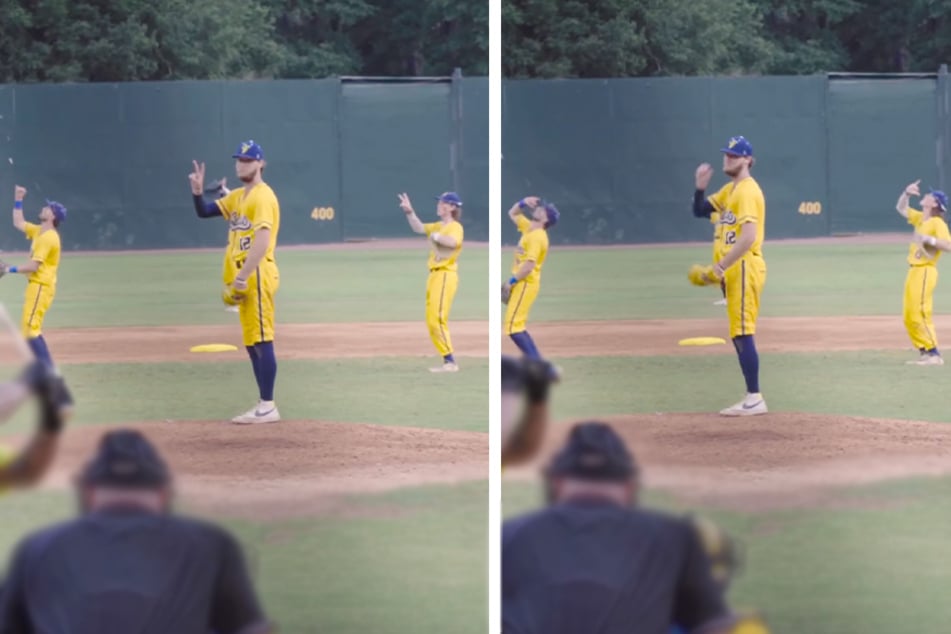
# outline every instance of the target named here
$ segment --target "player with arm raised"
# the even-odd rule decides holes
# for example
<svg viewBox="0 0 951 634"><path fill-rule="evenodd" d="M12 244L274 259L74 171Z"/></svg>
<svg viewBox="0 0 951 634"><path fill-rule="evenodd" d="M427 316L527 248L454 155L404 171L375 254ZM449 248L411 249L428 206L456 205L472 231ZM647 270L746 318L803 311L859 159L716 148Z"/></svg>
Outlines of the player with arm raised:
<svg viewBox="0 0 951 634"><path fill-rule="evenodd" d="M412 230L416 233L426 235L432 247L428 259L429 275L426 290L426 322L431 339L438 353L442 356L443 364L429 370L434 373L457 372L459 368L454 357L448 323L451 307L458 288L458 259L463 246L464 230L459 220L464 204L455 192L446 192L437 197L437 209L438 222L424 223L417 217L407 193L399 194L400 205Z"/></svg>
<svg viewBox="0 0 951 634"><path fill-rule="evenodd" d="M937 264L942 251L951 251L951 234L944 218L949 203L947 195L939 190L933 190L920 199L921 210L910 208L909 201L910 196L920 196L919 179L906 187L897 202L896 209L915 229L907 260L909 265L904 288L903 313L905 326L912 343L919 351L919 358L907 363L918 365L943 365L933 321L933 297L938 278Z"/></svg>
<svg viewBox="0 0 951 634"><path fill-rule="evenodd" d="M541 355L527 329L527 321L532 307L539 293L543 266L547 258L549 246L548 230L558 222L560 213L554 204L543 202L539 197L525 197L509 209L508 215L522 235L516 248L512 274L502 287L502 298L507 307L503 324L503 330L527 358L541 360ZM524 211L530 212L530 218L525 216ZM558 371L552 365L553 373Z"/></svg>
<svg viewBox="0 0 951 634"><path fill-rule="evenodd" d="M259 391L258 405L231 420L237 424L270 423L280 421L280 416L274 398L277 364L274 348L274 297L279 287L279 272L274 255L280 224L280 207L275 193L263 180L263 171L266 165L262 148L252 140L242 143L234 155L236 174L244 185L210 204L203 200L205 165L193 161L194 171L189 175L196 212L200 217L222 216L228 221L230 234L224 270L225 291L222 297L226 303L238 305L244 344L249 355Z"/></svg>
<svg viewBox="0 0 951 634"><path fill-rule="evenodd" d="M690 272L690 280L696 285L725 284L730 333L739 361L746 385L745 399L719 412L725 416L748 416L768 413L766 402L759 390L759 359L754 339L760 303L760 297L766 281L766 266L762 251L765 232L765 198L761 189L749 173L755 161L751 144L743 136L734 136L721 151L723 155L723 171L731 180L704 201L704 191L709 184L713 171L709 164L701 164L696 171L696 189L694 199L695 214L709 205L720 213L722 232L719 255L720 259L707 268L695 267Z"/></svg>

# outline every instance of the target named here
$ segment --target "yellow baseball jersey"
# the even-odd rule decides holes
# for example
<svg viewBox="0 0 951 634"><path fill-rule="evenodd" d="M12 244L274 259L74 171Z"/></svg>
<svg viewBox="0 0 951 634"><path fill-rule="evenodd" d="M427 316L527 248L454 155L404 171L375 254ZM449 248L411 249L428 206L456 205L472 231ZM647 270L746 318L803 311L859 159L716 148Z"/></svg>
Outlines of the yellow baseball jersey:
<svg viewBox="0 0 951 634"><path fill-rule="evenodd" d="M731 181L726 184L717 192L708 199L719 215L721 238L719 242L721 257L730 251L743 231L743 226L750 223L755 223L756 237L748 253L755 256L762 256L762 246L765 234L765 198L758 184L751 176L735 184Z"/></svg>
<svg viewBox="0 0 951 634"><path fill-rule="evenodd" d="M453 220L446 224L438 222L424 224L425 235L428 237L436 233L454 238L457 243L456 247L450 249L431 243L431 249L428 261L428 266L431 271L441 270L458 271L458 258L462 248L464 233L463 226L457 221Z"/></svg>
<svg viewBox="0 0 951 634"><path fill-rule="evenodd" d="M517 227L522 236L516 249L512 274L517 273L525 261L532 261L536 264L524 281L528 283L540 283L542 268L546 258L549 246L549 240L546 229L541 228L531 229L531 222L526 216L519 216L517 220Z"/></svg>
<svg viewBox="0 0 951 634"><path fill-rule="evenodd" d="M255 186L247 194L244 187L233 190L226 196L215 201L228 224L230 232L227 253L231 260L239 263L245 260L252 244L255 231L262 229L270 229L270 241L263 261L274 261L274 253L280 225L280 210L278 200L274 192L267 184L262 182Z"/></svg>
<svg viewBox="0 0 951 634"><path fill-rule="evenodd" d="M27 222L24 228L26 238L32 240L30 259L39 262L39 268L29 276L28 281L55 287L57 279L57 271L60 260L61 248L60 236L54 228L42 231L39 225Z"/></svg>
<svg viewBox="0 0 951 634"><path fill-rule="evenodd" d="M713 243L713 262L716 263L721 259L721 246L723 229L720 223L720 213L715 211L710 214L710 221L714 228Z"/></svg>
<svg viewBox="0 0 951 634"><path fill-rule="evenodd" d="M917 229L917 233L945 240L951 240L951 234L947 225L943 218L936 216L925 218L923 212L913 209L908 209L908 223ZM935 265L941 256L941 250L924 245L919 245L913 241L909 247L908 263L913 266L928 265Z"/></svg>

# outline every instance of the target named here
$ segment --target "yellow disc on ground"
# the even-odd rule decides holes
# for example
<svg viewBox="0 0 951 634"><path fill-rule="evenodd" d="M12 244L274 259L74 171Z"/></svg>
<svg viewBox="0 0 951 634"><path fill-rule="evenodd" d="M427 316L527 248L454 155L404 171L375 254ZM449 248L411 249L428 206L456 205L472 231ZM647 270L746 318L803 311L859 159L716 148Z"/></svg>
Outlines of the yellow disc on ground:
<svg viewBox="0 0 951 634"><path fill-rule="evenodd" d="M716 337L696 337L692 338L681 339L678 344L682 346L702 346L722 344L727 343L724 339Z"/></svg>
<svg viewBox="0 0 951 634"><path fill-rule="evenodd" d="M197 345L190 348L190 352L216 352L235 351L239 348L230 344L203 344L201 345Z"/></svg>

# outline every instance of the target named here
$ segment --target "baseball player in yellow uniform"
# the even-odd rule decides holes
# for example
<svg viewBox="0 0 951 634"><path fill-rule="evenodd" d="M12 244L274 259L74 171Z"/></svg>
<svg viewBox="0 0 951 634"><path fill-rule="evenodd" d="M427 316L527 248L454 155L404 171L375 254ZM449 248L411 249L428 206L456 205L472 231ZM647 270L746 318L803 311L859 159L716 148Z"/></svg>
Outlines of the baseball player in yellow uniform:
<svg viewBox="0 0 951 634"><path fill-rule="evenodd" d="M459 368L454 357L448 323L451 307L458 288L458 258L463 246L464 230L459 220L464 203L455 192L445 192L436 198L438 222L424 223L417 217L407 193L399 194L400 205L412 230L417 233L426 235L431 245L428 261L429 274L426 290L426 322L431 339L443 361L442 365L430 369L433 373L457 372Z"/></svg>
<svg viewBox="0 0 951 634"><path fill-rule="evenodd" d="M52 370L55 366L42 333L44 317L51 306L56 292L57 275L61 251L61 243L57 227L66 220L67 211L63 204L49 200L39 213L39 225L24 220L23 201L28 190L16 185L13 218L14 227L24 233L27 239L31 240L30 262L21 266L4 265L3 273L18 273L28 276L21 321L22 333L37 359L45 363Z"/></svg>
<svg viewBox="0 0 951 634"><path fill-rule="evenodd" d="M248 352L259 391L259 402L245 413L231 419L236 424L276 423L280 417L274 398L277 364L274 349L274 297L279 287L279 272L274 255L280 224L280 207L275 193L263 180L263 171L266 165L263 150L259 144L250 140L242 143L234 155L236 174L243 185L214 202L206 203L203 198L205 166L195 161L190 179L196 213L203 218L221 216L228 222L230 235L223 275L225 303L238 305L244 344Z"/></svg>
<svg viewBox="0 0 951 634"><path fill-rule="evenodd" d="M747 416L767 413L766 402L759 390L759 359L754 340L761 293L766 281L766 265L761 251L765 232L765 199L762 191L749 172L755 161L751 144L743 136L734 136L722 150L723 158L723 171L732 179L712 195L705 198L705 192L713 173L712 167L705 163L698 167L695 177L694 214L699 217L718 213L721 232L720 249L709 273L718 284L722 281L725 285L731 337L735 347L748 391L744 399L732 406L720 411L724 416Z"/></svg>
<svg viewBox="0 0 951 634"><path fill-rule="evenodd" d="M920 352L919 358L907 363L921 365L944 365L940 354L933 321L933 296L938 278L937 262L943 251L951 250L951 235L943 215L948 211L948 196L940 190L933 190L920 199L921 211L909 207L909 197L920 196L919 180L907 186L896 204L897 211L915 228L914 239L909 248L908 262L909 270L905 280L903 309L904 323L912 343Z"/></svg>
<svg viewBox="0 0 951 634"><path fill-rule="evenodd" d="M527 319L540 290L541 272L547 256L549 245L547 230L558 222L561 214L553 204L546 203L537 197L527 197L513 205L508 214L522 236L516 249L511 277L503 284L502 294L507 306L503 326L504 334L509 336L525 357L541 360L541 356L533 340L527 331ZM531 219L524 215L524 211L530 211Z"/></svg>

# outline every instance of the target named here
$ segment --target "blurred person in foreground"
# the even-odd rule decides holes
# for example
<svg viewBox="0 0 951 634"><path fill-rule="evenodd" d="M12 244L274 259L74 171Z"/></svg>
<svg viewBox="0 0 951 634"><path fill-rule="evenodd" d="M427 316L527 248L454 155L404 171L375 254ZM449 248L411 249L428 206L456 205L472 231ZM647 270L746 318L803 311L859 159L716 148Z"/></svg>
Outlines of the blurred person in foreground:
<svg viewBox="0 0 951 634"><path fill-rule="evenodd" d="M519 358L503 355L501 372L502 442L502 468L523 464L529 461L536 455L542 444L549 419L548 399L551 383L555 381L557 375L548 361L526 357Z"/></svg>
<svg viewBox="0 0 951 634"><path fill-rule="evenodd" d="M573 427L566 442L543 471L547 507L506 521L502 533L502 632L506 634L667 634L675 628L694 634L760 634L768 631L757 617L741 617L732 613L725 600L725 586L716 582L713 568L695 521L641 508L638 503L640 488L638 467L622 439L608 424L587 421Z"/></svg>
<svg viewBox="0 0 951 634"><path fill-rule="evenodd" d="M104 434L96 452L74 481L80 513L77 518L42 529L24 538L15 550L0 600L0 633L87 634L269 634L274 631L265 618L253 588L240 547L227 532L211 524L175 516L172 512L172 478L165 462L146 437L137 431L121 429Z"/></svg>
<svg viewBox="0 0 951 634"><path fill-rule="evenodd" d="M34 360L27 365L16 379L0 383L0 422L6 422L33 398L37 404L37 418L32 436L18 453L4 445L0 445L0 492L32 486L42 479L47 472L56 454L62 429L73 413L72 401L63 378L57 374L53 368L42 360Z"/></svg>

